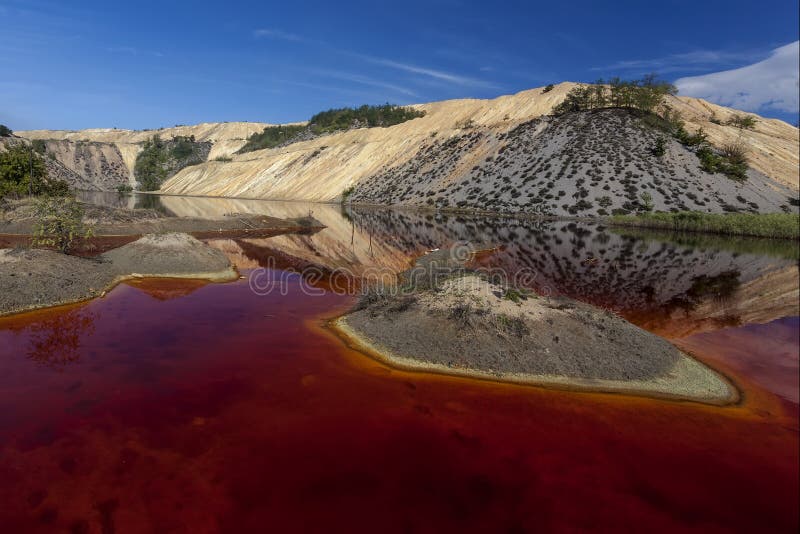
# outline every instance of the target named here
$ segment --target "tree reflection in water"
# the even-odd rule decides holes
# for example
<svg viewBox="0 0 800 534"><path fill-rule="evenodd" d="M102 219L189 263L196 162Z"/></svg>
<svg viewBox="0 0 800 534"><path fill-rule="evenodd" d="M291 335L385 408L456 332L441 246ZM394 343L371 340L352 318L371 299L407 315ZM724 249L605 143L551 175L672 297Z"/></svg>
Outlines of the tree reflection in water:
<svg viewBox="0 0 800 534"><path fill-rule="evenodd" d="M43 320L32 324L27 331L30 340L26 354L27 358L41 365L60 370L71 364L77 363L81 357L82 341L95 332L95 315L85 309L76 309L65 313L54 314Z"/></svg>

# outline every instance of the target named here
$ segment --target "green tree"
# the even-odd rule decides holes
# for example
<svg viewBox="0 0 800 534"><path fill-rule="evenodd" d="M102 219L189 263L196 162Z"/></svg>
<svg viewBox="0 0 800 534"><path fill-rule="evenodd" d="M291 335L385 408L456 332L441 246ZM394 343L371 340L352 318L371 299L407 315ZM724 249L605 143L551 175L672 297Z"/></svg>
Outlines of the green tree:
<svg viewBox="0 0 800 534"><path fill-rule="evenodd" d="M30 192L37 194L42 192L46 185L47 170L40 156L23 143L8 145L6 151L0 153L0 198L7 195L18 196L26 195ZM33 179L31 182L31 169L33 173Z"/></svg>
<svg viewBox="0 0 800 534"><path fill-rule="evenodd" d="M73 248L77 239L91 237L92 233L83 223L84 210L74 197L63 197L45 196L35 201L34 210L37 221L31 243L36 246L53 246L63 253L69 253Z"/></svg>
<svg viewBox="0 0 800 534"><path fill-rule="evenodd" d="M1 124L0 125L0 137L10 137L13 133L13 131L5 125Z"/></svg>
<svg viewBox="0 0 800 534"><path fill-rule="evenodd" d="M640 197L642 201L642 206L644 211L649 212L653 210L654 206L653 197L649 192L645 191L645 192L641 193Z"/></svg>
<svg viewBox="0 0 800 534"><path fill-rule="evenodd" d="M142 189L148 191L158 190L167 176L167 171L165 167L168 157L164 144L159 135L155 135L145 142L142 151L137 157L134 167L134 175L141 185Z"/></svg>

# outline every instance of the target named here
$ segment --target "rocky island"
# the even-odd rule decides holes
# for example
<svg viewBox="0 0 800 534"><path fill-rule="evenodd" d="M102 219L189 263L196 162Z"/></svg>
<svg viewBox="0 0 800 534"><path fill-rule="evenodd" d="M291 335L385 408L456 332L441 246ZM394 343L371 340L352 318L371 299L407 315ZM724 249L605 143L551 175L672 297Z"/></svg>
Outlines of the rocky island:
<svg viewBox="0 0 800 534"><path fill-rule="evenodd" d="M403 274L398 286L367 292L351 312L335 321L335 328L363 351L391 365L399 368L585 391L615 392L693 401L721 405L738 401L738 392L725 378L663 339L632 324L611 312L566 298L545 298L526 291L495 284L484 276L460 269L439 283L407 285L412 277ZM424 278L428 278L436 261L424 263ZM440 265L435 270L448 269L450 265Z"/></svg>

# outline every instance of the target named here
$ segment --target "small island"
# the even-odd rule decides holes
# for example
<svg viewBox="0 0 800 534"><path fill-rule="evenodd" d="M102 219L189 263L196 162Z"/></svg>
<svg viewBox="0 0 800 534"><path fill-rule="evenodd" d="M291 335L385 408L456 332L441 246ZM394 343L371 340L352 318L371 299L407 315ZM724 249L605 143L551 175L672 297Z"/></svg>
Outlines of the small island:
<svg viewBox="0 0 800 534"><path fill-rule="evenodd" d="M527 291L505 287L475 273L460 270L437 284L408 284L411 278L406 272L396 287L367 292L351 312L335 321L335 328L362 350L395 367L575 390L624 393L721 405L736 402L739 397L736 388L721 375L678 349L667 341L636 326L608 311L569 299L539 297ZM431 273L428 260L426 277Z"/></svg>

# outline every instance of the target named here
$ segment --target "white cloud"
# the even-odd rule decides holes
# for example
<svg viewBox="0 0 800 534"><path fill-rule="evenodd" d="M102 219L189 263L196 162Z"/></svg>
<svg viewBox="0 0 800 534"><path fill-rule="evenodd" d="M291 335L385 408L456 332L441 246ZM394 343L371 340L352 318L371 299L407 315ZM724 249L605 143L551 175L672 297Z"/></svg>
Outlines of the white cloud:
<svg viewBox="0 0 800 534"><path fill-rule="evenodd" d="M350 54L368 62L415 74L426 76L439 81L455 85L466 86L495 88L495 85L485 81L467 77L443 71L400 62L384 58L376 57L360 54Z"/></svg>
<svg viewBox="0 0 800 534"><path fill-rule="evenodd" d="M305 42L304 38L295 34L275 29L257 29L253 31L253 36L257 38L269 38L288 41L299 42Z"/></svg>
<svg viewBox="0 0 800 534"><path fill-rule="evenodd" d="M681 95L699 97L718 104L753 112L765 109L770 109L792 113L800 110L799 100L800 84L800 40L773 50L769 58L744 67L698 76L680 78L675 83Z"/></svg>

